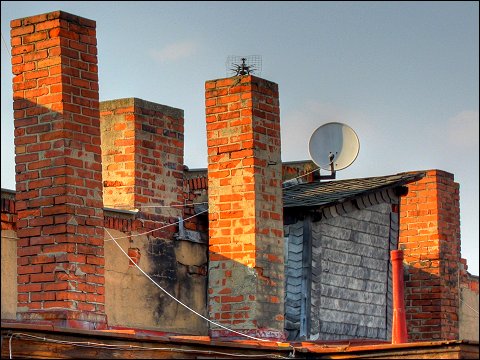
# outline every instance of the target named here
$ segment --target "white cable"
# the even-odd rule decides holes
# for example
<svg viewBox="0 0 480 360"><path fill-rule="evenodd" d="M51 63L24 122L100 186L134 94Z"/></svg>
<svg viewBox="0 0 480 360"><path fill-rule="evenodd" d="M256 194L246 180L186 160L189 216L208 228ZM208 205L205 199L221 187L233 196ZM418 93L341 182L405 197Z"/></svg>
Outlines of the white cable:
<svg viewBox="0 0 480 360"><path fill-rule="evenodd" d="M144 205L136 207L138 208L161 208L180 207L185 207L197 205L208 204L208 202L201 202L195 203L196 202L189 204L181 204L161 205ZM110 207L113 209L131 207L127 205L105 205L105 207Z"/></svg>
<svg viewBox="0 0 480 360"><path fill-rule="evenodd" d="M460 297L460 301L469 308L473 311L478 315L479 315L479 314L478 310L475 309L469 305L462 299Z"/></svg>
<svg viewBox="0 0 480 360"><path fill-rule="evenodd" d="M167 295L184 307L188 310L192 312L203 319L214 325L237 334L254 340L261 341L270 341L268 340L262 339L241 333L226 327L211 320L202 315L185 304L176 298L168 292L150 277L144 270L139 267L136 263L123 249L113 237L108 230L109 229L104 229L114 242L129 260L155 285Z"/></svg>
<svg viewBox="0 0 480 360"><path fill-rule="evenodd" d="M295 180L299 178L304 177L311 174L316 171L320 169L320 167L318 167L302 175L300 175L291 179L285 181L281 184L285 184L293 180ZM293 185L283 187L283 189L288 189L288 188L296 186L298 184L291 184Z"/></svg>
<svg viewBox="0 0 480 360"><path fill-rule="evenodd" d="M201 350L166 347L162 348L122 344L111 344L87 342L76 342L54 339L22 333L13 333L11 337L23 338L30 339L28 338L54 343L65 344L82 347L111 349L137 351L154 350L191 353L197 353L213 355L222 355L236 357L262 357L269 356L275 358L286 359L290 358L275 354L253 354L251 355L221 352L210 350Z"/></svg>
<svg viewBox="0 0 480 360"><path fill-rule="evenodd" d="M14 334L13 333L10 335L9 342L9 359L12 359L12 346L11 342Z"/></svg>
<svg viewBox="0 0 480 360"><path fill-rule="evenodd" d="M3 33L1 33L1 37L4 45L9 55L11 55L9 47L7 45L5 40L3 36Z"/></svg>
<svg viewBox="0 0 480 360"><path fill-rule="evenodd" d="M170 226L178 224L182 221L186 221L208 211L208 209L207 209L184 219L180 221L174 222L161 227L150 230L143 233L128 235L130 236L125 236L116 238L118 241L118 239L122 239L140 236L145 235L151 233L155 231L161 230ZM104 241L110 241L108 239Z"/></svg>

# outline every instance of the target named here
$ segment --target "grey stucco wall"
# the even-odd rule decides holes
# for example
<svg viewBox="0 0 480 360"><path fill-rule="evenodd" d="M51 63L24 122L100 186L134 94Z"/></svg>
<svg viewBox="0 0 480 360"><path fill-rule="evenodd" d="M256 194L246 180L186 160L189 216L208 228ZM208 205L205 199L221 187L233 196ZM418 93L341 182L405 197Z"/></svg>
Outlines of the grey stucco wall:
<svg viewBox="0 0 480 360"><path fill-rule="evenodd" d="M105 242L105 307L109 326L128 327L184 334L206 335L208 331L208 323L173 299L159 288L134 266L129 266L129 260L111 240L106 235ZM147 235L131 236L116 230L108 230L126 252L130 246L139 249L140 256L139 267L166 291L184 304L206 317L206 289L207 283L206 274L200 270L206 267L207 259L206 245L188 241L178 240L167 240L151 238Z"/></svg>
<svg viewBox="0 0 480 360"><path fill-rule="evenodd" d="M473 291L468 288L462 287L460 290L460 295L461 299L459 313L459 338L462 340L466 340L479 341L479 296L478 292Z"/></svg>
<svg viewBox="0 0 480 360"><path fill-rule="evenodd" d="M1 319L16 319L17 303L17 247L16 232L13 230L1 230L2 237L1 240Z"/></svg>

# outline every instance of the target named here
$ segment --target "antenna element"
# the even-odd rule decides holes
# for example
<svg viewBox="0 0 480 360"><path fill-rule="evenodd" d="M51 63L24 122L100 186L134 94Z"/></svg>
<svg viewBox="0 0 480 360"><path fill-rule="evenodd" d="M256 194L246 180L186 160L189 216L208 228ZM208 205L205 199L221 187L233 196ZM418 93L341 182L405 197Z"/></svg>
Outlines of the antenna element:
<svg viewBox="0 0 480 360"><path fill-rule="evenodd" d="M262 60L260 55L238 56L232 55L227 57L226 63L227 77L240 76L249 75L254 73L259 76L261 72L262 68Z"/></svg>

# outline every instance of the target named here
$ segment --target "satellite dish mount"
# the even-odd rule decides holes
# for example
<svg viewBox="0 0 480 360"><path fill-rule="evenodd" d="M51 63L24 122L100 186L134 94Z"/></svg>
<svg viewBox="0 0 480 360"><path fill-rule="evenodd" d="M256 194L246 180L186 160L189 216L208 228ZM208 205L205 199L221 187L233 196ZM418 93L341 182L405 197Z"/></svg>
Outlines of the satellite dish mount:
<svg viewBox="0 0 480 360"><path fill-rule="evenodd" d="M319 175L319 178L321 180L334 179L336 178L336 171L334 166L334 162L335 154L334 154L330 152L329 154L330 166L330 170L331 174L329 175ZM320 174L320 168L319 170L319 174Z"/></svg>
<svg viewBox="0 0 480 360"><path fill-rule="evenodd" d="M319 175L319 180L336 179L336 171L344 169L353 163L358 155L359 149L359 142L358 137L351 127L342 123L336 122L330 122L319 127L313 132L309 142L309 152L311 157L315 164L319 166L319 174L321 169L328 170L332 173L329 175Z"/></svg>

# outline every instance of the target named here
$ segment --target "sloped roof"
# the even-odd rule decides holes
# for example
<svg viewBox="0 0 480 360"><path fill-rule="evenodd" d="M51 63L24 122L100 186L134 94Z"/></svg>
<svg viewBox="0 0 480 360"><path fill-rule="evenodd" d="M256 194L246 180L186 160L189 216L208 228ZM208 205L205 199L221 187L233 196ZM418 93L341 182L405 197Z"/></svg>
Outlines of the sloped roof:
<svg viewBox="0 0 480 360"><path fill-rule="evenodd" d="M32 358L41 353L43 358L49 359L68 358L93 359L110 359L114 353L117 358L145 359L162 358L209 358L236 359L240 357L249 358L318 359L347 358L373 358L384 359L399 358L403 359L426 358L432 359L445 358L478 358L478 341L458 340L445 340L392 344L385 341L366 339L352 339L332 341L312 341L292 342L244 340L213 339L207 336L171 335L133 329L86 330L82 329L73 329L54 326L45 321L41 324L24 323L13 320L1 320L1 335L4 340L0 351L3 358Z"/></svg>
<svg viewBox="0 0 480 360"><path fill-rule="evenodd" d="M303 207L317 207L328 206L347 201L357 197L366 195L370 193L389 188L394 188L400 186L419 180L425 176L425 172L420 171L392 175L331 181L302 183L296 184L284 184L283 194L284 208Z"/></svg>

